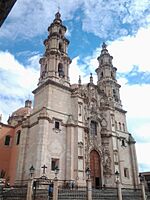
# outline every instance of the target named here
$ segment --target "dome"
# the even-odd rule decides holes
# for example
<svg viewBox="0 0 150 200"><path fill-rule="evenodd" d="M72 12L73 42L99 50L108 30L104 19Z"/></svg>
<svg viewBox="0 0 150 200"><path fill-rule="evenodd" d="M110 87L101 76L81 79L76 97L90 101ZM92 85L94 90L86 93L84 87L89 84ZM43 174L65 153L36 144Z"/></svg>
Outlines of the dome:
<svg viewBox="0 0 150 200"><path fill-rule="evenodd" d="M14 126L21 122L28 116L29 116L32 110L31 106L32 104L33 103L29 100L26 100L25 103L25 107L22 107L13 112L11 116L9 116L8 120L8 124L12 125L13 126Z"/></svg>

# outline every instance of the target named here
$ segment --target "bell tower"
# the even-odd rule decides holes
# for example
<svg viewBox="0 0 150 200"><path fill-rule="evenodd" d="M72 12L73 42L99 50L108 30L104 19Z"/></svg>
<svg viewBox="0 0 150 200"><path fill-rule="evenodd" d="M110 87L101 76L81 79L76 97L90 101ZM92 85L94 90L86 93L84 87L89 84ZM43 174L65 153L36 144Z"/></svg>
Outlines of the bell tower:
<svg viewBox="0 0 150 200"><path fill-rule="evenodd" d="M97 69L96 68L97 77L98 75L98 80L97 84L101 91L102 90L107 95L108 99L114 102L115 106L120 107L122 107L121 103L120 96L119 88L121 87L117 82L116 78L116 74L117 68L114 67L112 63L112 60L113 58L109 53L107 49L107 47L105 43L103 43L102 46L101 54L100 55L97 59L99 63L99 65Z"/></svg>
<svg viewBox="0 0 150 200"><path fill-rule="evenodd" d="M55 15L55 19L54 19L52 24L48 27L48 31L49 33L48 37L44 42L45 47L45 51L44 55L40 60L41 69L40 70L40 77L38 85L39 87L49 79L55 82L57 82L66 86L70 86L69 81L68 70L70 62L71 64L71 59L68 57L67 50L69 44L69 40L65 38L65 33L67 29L62 23L61 16L61 15L58 11Z"/></svg>

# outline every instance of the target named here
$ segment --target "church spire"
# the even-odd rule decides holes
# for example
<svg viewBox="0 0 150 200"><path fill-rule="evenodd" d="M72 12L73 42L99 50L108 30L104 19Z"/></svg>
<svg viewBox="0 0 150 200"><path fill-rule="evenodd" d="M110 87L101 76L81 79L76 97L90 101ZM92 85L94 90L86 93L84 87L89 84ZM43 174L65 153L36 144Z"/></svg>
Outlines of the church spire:
<svg viewBox="0 0 150 200"><path fill-rule="evenodd" d="M97 69L96 68L97 77L98 75L98 80L97 84L101 90L103 90L106 94L109 97L114 100L114 101L120 108L121 104L119 90L120 86L117 82L116 78L116 74L117 68L114 67L112 63L112 60L113 58L109 53L107 49L107 45L104 43L103 42L102 47L101 53L100 55L97 59L99 63L99 65Z"/></svg>
<svg viewBox="0 0 150 200"><path fill-rule="evenodd" d="M46 81L50 79L61 84L68 86L70 86L69 79L69 66L71 62L71 60L68 56L67 49L69 44L69 40L65 37L65 35L67 28L62 24L61 15L59 11L55 14L55 17L53 21L48 28L49 33L48 37L44 42L45 47L45 51L44 56L40 59L41 69L40 77L39 81L39 85L43 84Z"/></svg>
<svg viewBox="0 0 150 200"><path fill-rule="evenodd" d="M56 23L54 22L62 23L60 11L59 13L59 9L58 11L55 15L55 18L53 22Z"/></svg>
<svg viewBox="0 0 150 200"><path fill-rule="evenodd" d="M112 61L113 57L110 55L107 49L107 46L103 41L101 53L99 57L97 59L99 63L99 67L96 70L98 77L98 81L99 83L102 79L107 78L111 79L116 80L116 70L117 70L114 66L113 68Z"/></svg>

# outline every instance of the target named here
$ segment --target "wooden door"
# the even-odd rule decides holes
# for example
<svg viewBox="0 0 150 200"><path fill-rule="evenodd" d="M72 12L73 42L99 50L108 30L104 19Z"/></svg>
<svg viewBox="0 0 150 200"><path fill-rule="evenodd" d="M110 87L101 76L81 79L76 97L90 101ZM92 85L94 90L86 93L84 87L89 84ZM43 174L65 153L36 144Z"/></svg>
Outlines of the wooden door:
<svg viewBox="0 0 150 200"><path fill-rule="evenodd" d="M94 151L91 151L90 156L90 166L91 172L92 186L95 188L100 188L101 186L101 172L100 161L100 157L97 151L96 150L92 150Z"/></svg>

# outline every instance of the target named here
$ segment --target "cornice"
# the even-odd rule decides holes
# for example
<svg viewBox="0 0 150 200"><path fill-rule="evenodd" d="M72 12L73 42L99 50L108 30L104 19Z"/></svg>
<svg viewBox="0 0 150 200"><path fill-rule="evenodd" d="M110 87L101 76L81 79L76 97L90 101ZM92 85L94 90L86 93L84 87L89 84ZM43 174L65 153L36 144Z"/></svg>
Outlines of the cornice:
<svg viewBox="0 0 150 200"><path fill-rule="evenodd" d="M48 79L48 80L43 83L43 84L38 87L33 91L31 92L34 94L35 94L43 88L48 85L54 85L65 90L72 92L72 89L70 87L63 85L60 83L54 81L50 79Z"/></svg>
<svg viewBox="0 0 150 200"><path fill-rule="evenodd" d="M125 114L128 112L120 108L116 107L115 106L115 110L116 110Z"/></svg>

